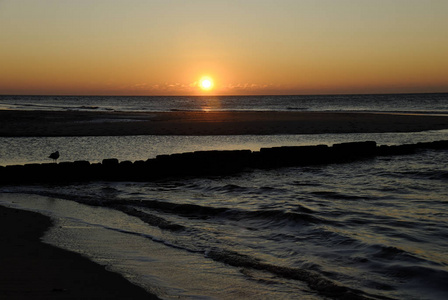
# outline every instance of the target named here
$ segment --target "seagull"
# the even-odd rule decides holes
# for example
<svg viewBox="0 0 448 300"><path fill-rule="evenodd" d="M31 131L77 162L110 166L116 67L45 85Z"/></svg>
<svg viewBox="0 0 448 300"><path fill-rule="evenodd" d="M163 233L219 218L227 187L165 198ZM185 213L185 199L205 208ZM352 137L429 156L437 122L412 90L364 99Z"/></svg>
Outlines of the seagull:
<svg viewBox="0 0 448 300"><path fill-rule="evenodd" d="M56 162L60 155L58 151L55 152L50 154L49 158L53 159L55 162Z"/></svg>

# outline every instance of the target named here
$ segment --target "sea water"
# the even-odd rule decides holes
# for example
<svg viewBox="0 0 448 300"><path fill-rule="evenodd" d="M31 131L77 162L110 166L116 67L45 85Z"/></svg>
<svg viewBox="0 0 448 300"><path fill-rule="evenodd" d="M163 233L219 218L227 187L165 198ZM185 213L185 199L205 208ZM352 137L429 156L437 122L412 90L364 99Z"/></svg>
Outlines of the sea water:
<svg viewBox="0 0 448 300"><path fill-rule="evenodd" d="M248 171L234 176L195 178L140 183L132 182L105 182L77 183L69 185L19 186L1 187L0 204L42 212L56 219L56 225L45 237L46 242L80 253L112 270L122 273L127 278L164 298L255 299L311 299L338 298L337 292L327 288L329 284L334 284L358 297L402 299L443 299L447 297L448 263L448 152L444 151L430 151L404 156L381 157L343 164ZM10 193L28 193L42 196L26 196Z"/></svg>
<svg viewBox="0 0 448 300"><path fill-rule="evenodd" d="M52 162L48 155L57 150L61 154L59 161L71 161L86 160L92 163L100 162L106 158L116 158L120 161L134 161L154 158L158 155L198 151L219 150L246 150L259 151L260 148L286 146L302 146L323 144L330 146L336 143L353 142L358 142L371 140L375 141L380 145L397 145L421 142L427 142L448 139L448 130L435 130L422 132L404 133L376 133L367 134L359 133L337 134L312 134L290 135L248 135L226 136L119 136L69 137L0 137L0 166L34 163L47 163Z"/></svg>
<svg viewBox="0 0 448 300"><path fill-rule="evenodd" d="M448 188L448 152L444 150L428 150L409 155L373 158L347 163L262 170L248 170L235 175L163 180L152 182L99 182L47 185L1 186L0 204L40 212L53 218L56 224L44 237L45 242L79 253L101 264L165 299L337 299L341 292L352 294L353 299L446 299L448 295ZM209 149L258 149L265 146L315 144L325 144L363 140L375 140L380 144L399 144L446 139L447 131L416 133L272 136L208 137L153 137L1 138L2 158L11 163L40 162L50 148L62 149L67 160L87 159L93 161L108 157L130 160L145 159L160 154ZM435 112L435 107L424 110Z"/></svg>
<svg viewBox="0 0 448 300"><path fill-rule="evenodd" d="M31 110L47 110L62 111L67 110L90 111L111 111L144 112L189 111L331 111L335 112L344 111L371 112L403 112L441 114L448 114L448 94L441 93L437 94L396 94L374 95L327 95L313 96L309 95L293 96L180 96L173 97L167 96L136 96L132 97L118 96L12 96L0 95L0 109Z"/></svg>

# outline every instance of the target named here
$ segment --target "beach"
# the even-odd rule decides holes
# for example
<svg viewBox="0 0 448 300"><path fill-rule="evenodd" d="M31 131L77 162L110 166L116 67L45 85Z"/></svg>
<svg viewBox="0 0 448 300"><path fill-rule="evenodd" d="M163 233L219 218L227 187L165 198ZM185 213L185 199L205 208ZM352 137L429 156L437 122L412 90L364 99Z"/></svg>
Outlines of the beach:
<svg viewBox="0 0 448 300"><path fill-rule="evenodd" d="M53 224L49 218L37 213L9 208L0 206L0 237L1 241L0 256L1 265L0 276L0 298L5 299L158 299L143 289L132 284L119 275L108 271L103 267L94 263L78 254L73 253L41 242L40 238L48 228Z"/></svg>
<svg viewBox="0 0 448 300"><path fill-rule="evenodd" d="M293 134L346 133L416 132L420 131L448 129L448 116L414 114L349 112L218 112L148 112L142 113L128 112L42 111L24 111L2 110L0 114L0 136L5 137L78 136L116 136L139 135L258 135Z"/></svg>

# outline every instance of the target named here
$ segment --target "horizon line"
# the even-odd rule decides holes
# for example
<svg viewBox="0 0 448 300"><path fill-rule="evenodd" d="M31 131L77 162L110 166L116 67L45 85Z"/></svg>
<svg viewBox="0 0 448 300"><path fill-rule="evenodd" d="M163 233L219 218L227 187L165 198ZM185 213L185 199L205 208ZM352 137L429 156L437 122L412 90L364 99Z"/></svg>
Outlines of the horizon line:
<svg viewBox="0 0 448 300"><path fill-rule="evenodd" d="M252 94L254 95L246 94L230 94L190 95L127 95L105 94L0 94L0 96L43 96L66 97L255 97L260 96L264 97L269 96L345 96L368 95L405 95L428 94L448 94L448 90L443 92L399 92L393 93L387 92L383 93L379 92L373 93L326 93L318 94L320 93L312 94Z"/></svg>

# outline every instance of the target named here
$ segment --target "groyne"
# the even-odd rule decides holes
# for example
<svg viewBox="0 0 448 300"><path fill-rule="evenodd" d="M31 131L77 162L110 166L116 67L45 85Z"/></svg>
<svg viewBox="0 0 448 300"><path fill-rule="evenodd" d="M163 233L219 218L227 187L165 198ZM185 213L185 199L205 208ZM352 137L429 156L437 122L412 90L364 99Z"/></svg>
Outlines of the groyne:
<svg viewBox="0 0 448 300"><path fill-rule="evenodd" d="M149 181L172 177L227 175L233 174L248 169L261 169L347 162L379 156L400 155L412 154L419 150L436 149L448 149L448 140L392 146L383 145L379 146L374 141L356 142L335 144L331 146L324 145L308 146L293 146L262 148L258 151L244 150L222 151L200 151L167 155L161 155L145 161L121 161L113 158L104 160L100 163L92 163L85 161L0 166L0 184L60 183L90 181Z"/></svg>

